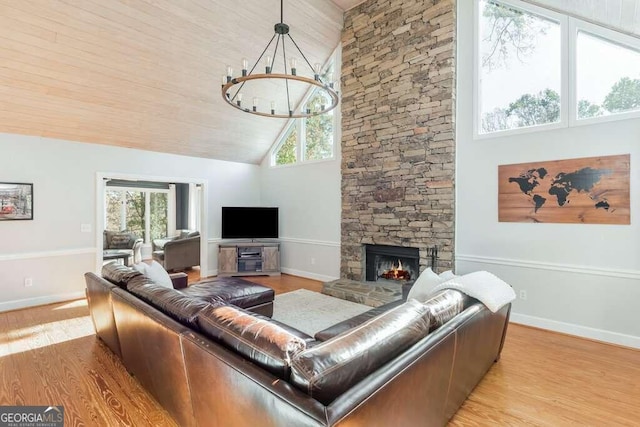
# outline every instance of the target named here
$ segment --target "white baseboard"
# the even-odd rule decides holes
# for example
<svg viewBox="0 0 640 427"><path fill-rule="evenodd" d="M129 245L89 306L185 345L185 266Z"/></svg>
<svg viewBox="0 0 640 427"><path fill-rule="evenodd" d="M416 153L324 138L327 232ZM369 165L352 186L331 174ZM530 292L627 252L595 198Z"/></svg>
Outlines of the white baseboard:
<svg viewBox="0 0 640 427"><path fill-rule="evenodd" d="M281 268L281 272L287 274L307 278L311 279L325 282L335 280L339 277L330 276L309 272L288 268Z"/></svg>
<svg viewBox="0 0 640 427"><path fill-rule="evenodd" d="M578 325L558 321L527 315L515 313L511 313L510 320L511 322L539 328L568 334L595 340L633 348L640 349L640 337L629 335Z"/></svg>
<svg viewBox="0 0 640 427"><path fill-rule="evenodd" d="M79 299L85 297L85 291L79 291L65 294L61 294L37 297L0 303L0 312L20 309L55 303Z"/></svg>

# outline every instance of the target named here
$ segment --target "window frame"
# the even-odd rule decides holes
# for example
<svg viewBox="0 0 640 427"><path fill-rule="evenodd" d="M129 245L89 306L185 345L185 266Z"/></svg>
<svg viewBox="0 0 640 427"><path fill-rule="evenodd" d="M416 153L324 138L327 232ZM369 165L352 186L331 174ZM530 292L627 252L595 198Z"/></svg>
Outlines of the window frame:
<svg viewBox="0 0 640 427"><path fill-rule="evenodd" d="M269 167L274 168L291 167L303 164L309 164L333 161L337 160L337 149L336 144L339 140L339 134L340 116L338 112L340 108L340 102L332 114L333 120L333 133L332 156L322 159L305 160L306 152L306 118L301 118L289 119L276 139L272 149L269 154ZM285 142L289 134L290 128L296 124L296 131L297 135L296 142L296 162L281 165L275 164L277 153ZM340 49L339 44L323 65L321 70L326 70L329 65L334 64L334 81L340 81L340 67L337 67L341 60ZM305 105L311 98L318 89L313 85L302 98L300 105Z"/></svg>
<svg viewBox="0 0 640 427"><path fill-rule="evenodd" d="M473 140L479 140L572 127L636 118L640 117L640 111L632 111L582 119L577 118L578 105L577 92L577 39L578 31L584 31L593 36L602 38L607 42L619 45L640 52L640 42L633 37L568 15L518 0L491 0L506 6L539 16L559 23L561 38L561 52L560 59L561 63L560 118L559 122L485 133L479 132L482 121L480 107L480 102L482 94L480 81L481 59L480 51L481 46L480 21L481 15L480 0L474 0L474 7L473 96L472 106L473 126Z"/></svg>
<svg viewBox="0 0 640 427"><path fill-rule="evenodd" d="M571 55L569 63L571 67L570 74L572 97L569 126L582 126L597 123L616 121L636 118L640 118L640 109L633 111L623 112L600 116L581 119L577 118L578 108L577 85L577 50L578 32L582 31L589 34L590 36L603 39L604 42L620 46L627 49L635 51L640 55L640 41L622 33L580 20L571 17L569 21L570 41L572 45L570 52Z"/></svg>

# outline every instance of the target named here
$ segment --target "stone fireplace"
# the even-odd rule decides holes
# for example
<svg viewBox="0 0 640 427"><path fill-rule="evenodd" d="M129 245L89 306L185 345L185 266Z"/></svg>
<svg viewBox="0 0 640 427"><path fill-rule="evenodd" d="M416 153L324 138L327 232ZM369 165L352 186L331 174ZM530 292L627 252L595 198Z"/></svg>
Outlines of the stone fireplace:
<svg viewBox="0 0 640 427"><path fill-rule="evenodd" d="M359 281L367 279L363 245L382 245L417 249L419 270L431 265L430 248L437 247L439 251L439 269L452 269L454 248L454 198L455 156L454 128L455 72L455 5L453 0L369 0L346 12L342 41L342 165L341 277Z"/></svg>

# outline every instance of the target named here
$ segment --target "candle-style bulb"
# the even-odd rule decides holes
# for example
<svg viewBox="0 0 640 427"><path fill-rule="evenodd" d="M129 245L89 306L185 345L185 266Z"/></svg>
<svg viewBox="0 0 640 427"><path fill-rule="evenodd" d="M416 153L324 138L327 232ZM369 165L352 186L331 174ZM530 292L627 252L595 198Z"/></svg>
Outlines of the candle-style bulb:
<svg viewBox="0 0 640 427"><path fill-rule="evenodd" d="M267 54L265 61L265 72L266 74L270 74L272 70L271 66L272 62L272 57L268 55Z"/></svg>
<svg viewBox="0 0 640 427"><path fill-rule="evenodd" d="M320 76L321 64L319 63L315 63L314 66L314 78L315 80L319 80Z"/></svg>
<svg viewBox="0 0 640 427"><path fill-rule="evenodd" d="M226 75L222 75L222 81L221 79L222 85L223 86L225 86L229 81Z"/></svg>
<svg viewBox="0 0 640 427"><path fill-rule="evenodd" d="M233 69L232 67L228 65L226 68L227 72L227 76L233 76Z"/></svg>
<svg viewBox="0 0 640 427"><path fill-rule="evenodd" d="M275 114L276 105L275 101L271 101L270 106L271 104L271 113L272 115Z"/></svg>
<svg viewBox="0 0 640 427"><path fill-rule="evenodd" d="M259 98L255 97L253 99L253 110L254 112L257 111L258 103L258 99Z"/></svg>
<svg viewBox="0 0 640 427"><path fill-rule="evenodd" d="M236 97L236 102L238 106L241 106L242 97L243 97L242 93L238 93Z"/></svg>
<svg viewBox="0 0 640 427"><path fill-rule="evenodd" d="M243 58L242 61L242 76L246 76L247 74L248 64L248 60L245 58Z"/></svg>
<svg viewBox="0 0 640 427"><path fill-rule="evenodd" d="M297 71L297 60L295 57L290 59L291 74L294 76L296 75Z"/></svg>

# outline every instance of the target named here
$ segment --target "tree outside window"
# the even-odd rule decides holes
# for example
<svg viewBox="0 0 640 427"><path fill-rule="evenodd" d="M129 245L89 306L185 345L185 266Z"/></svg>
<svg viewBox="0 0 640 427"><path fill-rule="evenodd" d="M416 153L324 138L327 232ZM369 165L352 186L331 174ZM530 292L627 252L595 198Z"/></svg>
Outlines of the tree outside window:
<svg viewBox="0 0 640 427"><path fill-rule="evenodd" d="M283 165L292 164L296 162L297 133L297 127L295 121L294 124L291 126L285 139L278 149L275 156L275 165Z"/></svg>
<svg viewBox="0 0 640 427"><path fill-rule="evenodd" d="M334 132L333 125L334 118L333 111L305 119L305 160L319 160L333 157ZM306 107L312 111L320 111L328 102L322 91L316 91L308 101Z"/></svg>
<svg viewBox="0 0 640 427"><path fill-rule="evenodd" d="M154 239L166 237L168 230L167 216L168 212L168 193L149 190L141 191L134 191L122 189L106 189L105 194L105 203L106 231L119 231L126 230L135 234L148 242ZM149 218L150 238L146 234L146 197L149 197L150 214Z"/></svg>

